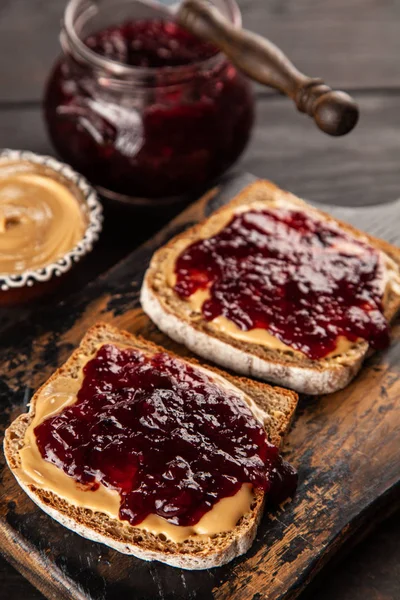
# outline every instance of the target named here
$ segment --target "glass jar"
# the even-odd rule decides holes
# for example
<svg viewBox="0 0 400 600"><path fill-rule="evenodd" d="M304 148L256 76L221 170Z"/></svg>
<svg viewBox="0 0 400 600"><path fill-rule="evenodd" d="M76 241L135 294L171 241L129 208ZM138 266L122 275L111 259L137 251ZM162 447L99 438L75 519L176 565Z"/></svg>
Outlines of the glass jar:
<svg viewBox="0 0 400 600"><path fill-rule="evenodd" d="M195 190L222 173L234 163L245 148L252 127L254 102L250 85L244 76L236 70L223 54L215 50L186 64L155 66L133 66L104 56L87 45L98 32L109 31L111 26L122 36L125 23L154 24L154 8L132 0L70 0L66 10L61 36L63 55L55 65L49 78L45 95L44 110L49 133L55 148L62 158L87 177L108 198L139 204L152 204L172 202ZM214 4L237 26L241 26L241 15L235 0L214 0ZM157 45L156 35L150 31L152 43ZM171 22L164 21L164 29ZM196 40L201 48L205 44Z"/></svg>

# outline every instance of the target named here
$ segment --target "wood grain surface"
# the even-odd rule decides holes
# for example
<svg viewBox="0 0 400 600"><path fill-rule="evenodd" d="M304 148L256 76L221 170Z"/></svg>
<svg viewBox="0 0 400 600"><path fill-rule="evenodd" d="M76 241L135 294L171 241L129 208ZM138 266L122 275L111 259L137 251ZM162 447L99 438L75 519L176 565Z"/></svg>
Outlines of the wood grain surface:
<svg viewBox="0 0 400 600"><path fill-rule="evenodd" d="M297 113L289 100L257 90L257 112L256 123L251 141L240 162L240 168L261 177L270 178L278 184L308 199L329 204L356 205L377 204L391 201L400 195L400 171L398 167L400 154L399 112L400 88L389 95L381 95L375 92L355 93L354 97L359 102L361 113L360 121L356 128L349 136L338 139L331 138L321 133L307 116ZM17 148L24 148L41 153L52 152L41 119L41 111L37 106L16 110L11 108L0 112L0 147L8 145ZM139 223L148 228L149 224L144 215ZM136 243L132 238L129 242L132 248ZM137 218L133 224L137 226Z"/></svg>
<svg viewBox="0 0 400 600"><path fill-rule="evenodd" d="M239 0L245 26L271 38L285 50L306 73L326 78L330 85L355 90L361 109L361 120L354 134L341 140L331 140L314 129L309 119L295 113L288 102L266 90L257 90L257 122L252 141L241 162L241 167L262 177L269 177L288 189L311 200L346 206L385 203L389 211L391 202L400 196L399 143L399 43L398 28L400 5L397 1L355 0ZM40 103L44 81L58 51L59 23L66 0L0 0L0 147L28 148L40 152L52 152L42 121ZM396 513L352 550L348 542L338 556L338 564L329 563L309 589L301 594L301 600L397 600L400 596L400 513ZM106 229L89 262L76 273L76 282L63 292L67 295L107 269L160 227L165 218L128 217L109 210ZM36 600L43 597L0 558L0 598ZM0 311L0 329L29 315L31 309ZM393 221L399 215L393 204ZM21 335L30 333L27 325ZM373 217L379 222L379 210ZM370 528L364 527L364 534L370 533ZM8 343L13 347L13 339L8 337Z"/></svg>
<svg viewBox="0 0 400 600"><path fill-rule="evenodd" d="M3 551L28 579L49 598L118 598L122 594L137 598L214 598L244 600L248 598L294 599L326 562L352 535L399 504L400 468L400 447L398 440L400 429L400 326L395 326L393 346L385 353L374 356L353 383L343 391L317 399L303 398L293 427L287 439L284 453L299 470L299 486L295 498L285 511L264 518L255 543L247 555L222 568L199 572L186 572L156 563L145 563L83 539L57 524L39 510L19 488L8 469L1 465L0 525ZM252 177L244 175L228 180L208 202L201 200L190 208L152 240L136 251L107 275L67 302L35 314L35 323L22 324L3 332L0 348L0 403L3 408L1 419L2 429L17 414L24 409L31 394L67 357L90 325L101 319L132 331L184 355L188 352L162 335L141 311L138 298L142 276L154 249L174 234L209 213L233 196ZM398 223L389 218L393 211L382 212L381 223L377 228L375 206L344 211L347 218L372 233L384 234L391 241L398 236Z"/></svg>
<svg viewBox="0 0 400 600"><path fill-rule="evenodd" d="M331 86L353 89L366 88L392 88L400 85L400 76L397 59L400 54L400 38L398 34L398 21L400 17L400 4L395 0L310 0L237 0L243 14L244 25L249 29L268 37L282 48L301 70L310 76L321 77ZM31 102L41 100L43 83L59 50L58 38L59 26L66 0L0 0L0 80L6 82L11 81L11 85L2 85L0 91L0 101L11 103ZM25 66L20 76L10 77L14 64Z"/></svg>

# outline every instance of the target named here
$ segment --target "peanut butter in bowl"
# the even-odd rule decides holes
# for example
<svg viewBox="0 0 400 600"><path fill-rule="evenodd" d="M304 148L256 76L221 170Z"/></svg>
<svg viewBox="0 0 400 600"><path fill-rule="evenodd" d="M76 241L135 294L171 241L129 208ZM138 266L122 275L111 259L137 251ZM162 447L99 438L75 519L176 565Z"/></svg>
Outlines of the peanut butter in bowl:
<svg viewBox="0 0 400 600"><path fill-rule="evenodd" d="M69 167L49 157L40 156L32 153L6 150L0 154L0 304L6 304L26 301L49 290L63 274L69 271L79 259L90 251L101 229L101 206L94 191L81 176L76 173Z"/></svg>

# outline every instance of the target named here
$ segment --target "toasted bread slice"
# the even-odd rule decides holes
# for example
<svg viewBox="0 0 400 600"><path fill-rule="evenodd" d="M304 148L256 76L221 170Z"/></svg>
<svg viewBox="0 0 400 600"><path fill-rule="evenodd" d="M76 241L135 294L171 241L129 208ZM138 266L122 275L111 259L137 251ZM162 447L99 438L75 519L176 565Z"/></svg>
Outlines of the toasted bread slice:
<svg viewBox="0 0 400 600"><path fill-rule="evenodd" d="M173 566L189 569L204 569L219 566L246 552L253 542L264 507L264 493L257 490L250 512L241 517L233 530L198 539L193 536L179 544L116 519L110 518L107 514L76 506L51 491L26 483L20 475L21 460L19 452L24 447L26 431L35 415L37 399L53 383L61 378L77 378L83 366L104 343L123 344L148 353L166 351L152 343L105 324L100 323L90 329L79 346L63 366L54 373L32 398L29 412L18 417L6 431L4 443L5 455L9 466L21 486L35 503L58 522L88 539L103 543L123 553L134 555L145 560L158 560ZM273 444L280 446L289 427L297 404L297 395L290 391L226 374L218 370L206 367L210 374L222 377L254 401L264 417L264 425L268 438ZM198 361L188 361L199 367Z"/></svg>
<svg viewBox="0 0 400 600"><path fill-rule="evenodd" d="M162 331L197 354L222 366L243 375L252 376L294 389L299 392L310 394L330 393L346 386L358 372L369 349L369 344L362 339L340 354L319 360L313 360L301 353L289 348L279 349L238 339L214 326L213 321L208 322L202 317L201 310L194 310L190 303L179 298L170 285L168 279L171 268L179 254L193 242L213 236L228 223L234 211L255 207L285 206L306 211L320 219L337 223L343 229L357 238L368 242L383 254L383 259L388 266L387 273L388 281L384 301L384 315L390 322L400 310L400 288L399 281L400 249L359 231L351 226L339 221L309 205L293 195L280 189L270 182L259 180L247 187L229 203L218 210L207 219L174 238L154 254L144 279L141 294L141 301L143 309Z"/></svg>

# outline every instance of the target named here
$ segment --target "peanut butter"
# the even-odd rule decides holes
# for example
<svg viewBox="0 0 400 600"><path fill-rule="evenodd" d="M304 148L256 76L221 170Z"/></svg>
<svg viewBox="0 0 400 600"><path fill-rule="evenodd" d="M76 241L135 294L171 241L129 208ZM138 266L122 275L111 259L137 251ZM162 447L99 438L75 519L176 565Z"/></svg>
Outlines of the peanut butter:
<svg viewBox="0 0 400 600"><path fill-rule="evenodd" d="M42 489L50 491L74 505L105 513L115 519L119 519L120 497L118 492L101 484L97 490L91 491L78 484L61 469L43 459L37 446L34 431L35 427L52 415L56 414L75 402L83 379L83 368L90 358L82 354L79 375L75 380L69 377L59 377L45 386L36 402L34 417L25 434L24 445L19 454L21 463L18 469L18 478L27 485L36 485ZM175 542L180 542L192 536L209 536L224 531L232 530L240 518L249 512L254 496L251 484L244 484L234 496L223 498L193 526L185 527L174 525L158 515L150 515L136 527L157 535L161 534ZM249 397L243 395L243 399L250 405L255 417L262 423L266 416ZM233 387L215 373L211 376L223 386ZM127 526L127 521L120 520L121 524ZM93 356L100 346L93 350Z"/></svg>
<svg viewBox="0 0 400 600"><path fill-rule="evenodd" d="M85 229L85 217L77 199L68 187L48 174L37 165L26 162L12 162L0 164L0 274L6 275L22 273L28 270L38 269L56 261L68 252L82 239Z"/></svg>

